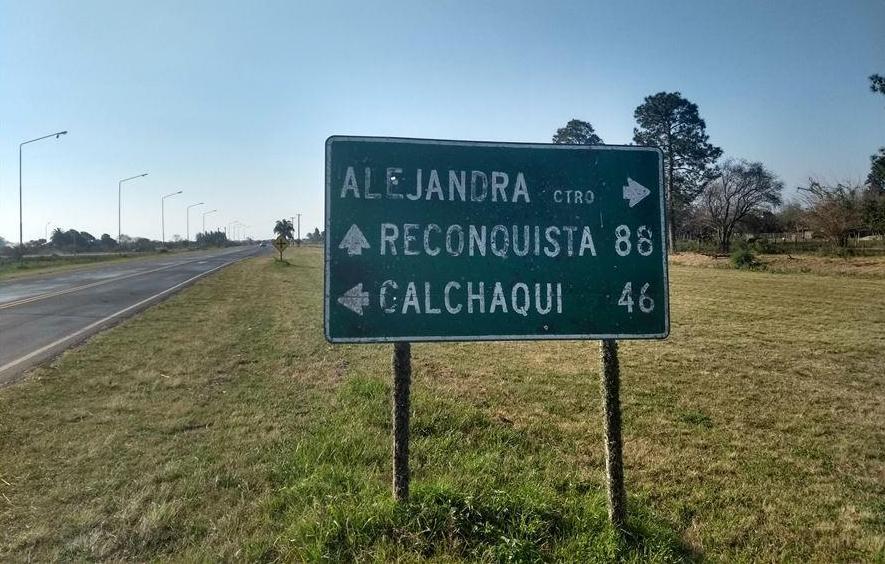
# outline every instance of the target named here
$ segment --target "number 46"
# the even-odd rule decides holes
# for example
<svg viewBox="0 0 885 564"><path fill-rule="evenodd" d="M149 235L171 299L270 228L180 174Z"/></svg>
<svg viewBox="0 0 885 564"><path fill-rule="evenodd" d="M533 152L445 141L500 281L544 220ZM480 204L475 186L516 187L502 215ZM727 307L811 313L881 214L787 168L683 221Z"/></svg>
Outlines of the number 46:
<svg viewBox="0 0 885 564"><path fill-rule="evenodd" d="M654 309L654 302L652 298L646 294L651 284L646 282L641 288L639 295L638 302L639 309L644 313L651 313ZM624 287L620 297L617 303L620 306L626 307L628 313L632 313L634 304L632 282L627 282Z"/></svg>

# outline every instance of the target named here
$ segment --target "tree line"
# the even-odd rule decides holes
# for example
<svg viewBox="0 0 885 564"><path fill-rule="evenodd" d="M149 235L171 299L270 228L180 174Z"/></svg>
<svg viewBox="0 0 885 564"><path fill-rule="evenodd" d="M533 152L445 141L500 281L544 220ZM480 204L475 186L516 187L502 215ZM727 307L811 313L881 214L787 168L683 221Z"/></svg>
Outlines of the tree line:
<svg viewBox="0 0 885 564"><path fill-rule="evenodd" d="M871 167L865 183L859 184L848 181L835 184L812 178L805 186L799 187L800 199L785 203L783 199L784 183L762 163L731 157L723 159L723 150L711 143L697 105L687 99L679 92L660 92L646 97L634 112L633 143L662 149L664 164L664 186L668 217L668 245L672 253L677 251L677 239L691 235L714 238L722 252L729 252L732 240L740 232L782 232L809 229L843 247L851 235L882 235L885 231L885 147L870 157ZM590 122L573 119L554 133L552 142L564 144L605 144ZM869 77L871 91L885 95L885 77L875 74Z"/></svg>
<svg viewBox="0 0 885 564"><path fill-rule="evenodd" d="M123 234L119 241L105 233L98 238L86 231L57 228L51 232L49 239L42 238L25 242L23 249L8 246L6 241L0 237L0 254L9 255L17 255L44 254L48 251L67 253L133 252L144 252L155 251L161 248L173 248L186 247L192 244L201 247L211 247L226 246L230 243L225 232L220 230L198 233L194 243L190 243L175 235L173 241L164 243L143 237L131 237Z"/></svg>

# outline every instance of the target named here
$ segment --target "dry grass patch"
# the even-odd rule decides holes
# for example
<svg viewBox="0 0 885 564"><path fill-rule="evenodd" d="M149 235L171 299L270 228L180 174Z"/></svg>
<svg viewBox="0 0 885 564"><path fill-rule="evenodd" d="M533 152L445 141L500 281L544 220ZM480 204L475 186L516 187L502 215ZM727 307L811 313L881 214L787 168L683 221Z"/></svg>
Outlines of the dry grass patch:
<svg viewBox="0 0 885 564"><path fill-rule="evenodd" d="M866 278L885 279L885 256L849 257L845 258L807 254L762 254L757 256L764 270L771 273L790 274L814 274L822 276L844 276ZM714 256L690 252L683 252L669 257L670 264L676 266L729 269L733 268L729 256Z"/></svg>

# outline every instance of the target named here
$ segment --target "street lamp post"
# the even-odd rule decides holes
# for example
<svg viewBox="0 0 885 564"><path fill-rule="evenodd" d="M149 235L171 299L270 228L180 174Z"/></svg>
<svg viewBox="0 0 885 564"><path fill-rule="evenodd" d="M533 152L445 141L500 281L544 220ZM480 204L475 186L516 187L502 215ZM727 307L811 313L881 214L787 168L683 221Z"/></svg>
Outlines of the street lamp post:
<svg viewBox="0 0 885 564"><path fill-rule="evenodd" d="M19 148L19 201L20 223L20 252L24 255L23 236L23 225L22 202L22 147L27 144L53 137L57 139L62 135L66 135L68 131L62 131L47 135L20 143Z"/></svg>
<svg viewBox="0 0 885 564"><path fill-rule="evenodd" d="M121 212L122 208L121 205L121 201L122 183L139 178L144 177L148 175L148 172L142 174L119 180L118 183L118 236L117 241L118 247L122 244L121 239Z"/></svg>
<svg viewBox="0 0 885 564"><path fill-rule="evenodd" d="M202 217L202 232L205 236L206 229L205 228L205 219L206 215L208 215L214 213L218 211L217 209L213 209L213 210L205 212L203 212Z"/></svg>
<svg viewBox="0 0 885 564"><path fill-rule="evenodd" d="M185 239L189 242L190 241L189 236L189 211L191 208L205 204L204 202L200 202L200 203L193 204L187 207L186 213L187 217L186 224L187 225L186 230L187 238Z"/></svg>
<svg viewBox="0 0 885 564"><path fill-rule="evenodd" d="M165 207L165 199L183 193L183 189L178 191L162 196L161 201L161 236L163 245L165 246L165 215L164 211Z"/></svg>

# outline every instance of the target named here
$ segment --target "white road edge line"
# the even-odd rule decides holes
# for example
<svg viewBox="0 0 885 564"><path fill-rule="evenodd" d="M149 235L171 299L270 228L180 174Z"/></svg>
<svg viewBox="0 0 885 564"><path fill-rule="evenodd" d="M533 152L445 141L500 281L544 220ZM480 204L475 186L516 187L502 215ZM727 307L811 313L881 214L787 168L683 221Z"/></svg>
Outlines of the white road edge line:
<svg viewBox="0 0 885 564"><path fill-rule="evenodd" d="M103 318L66 336L59 339L6 364L0 366L0 374L5 371L44 353L101 325L132 310L137 308L161 297L189 283L239 261L240 259L231 261L199 274L138 302Z"/></svg>

